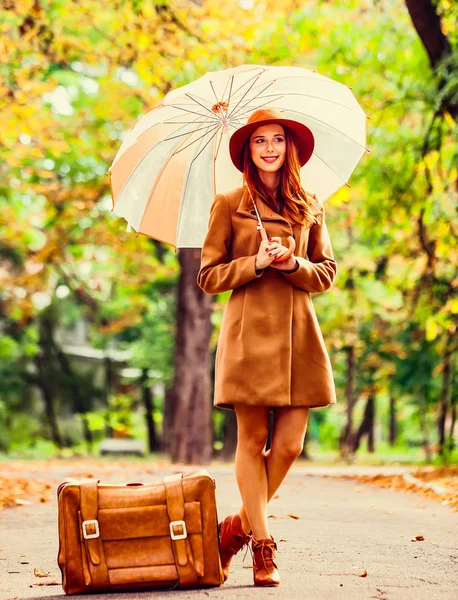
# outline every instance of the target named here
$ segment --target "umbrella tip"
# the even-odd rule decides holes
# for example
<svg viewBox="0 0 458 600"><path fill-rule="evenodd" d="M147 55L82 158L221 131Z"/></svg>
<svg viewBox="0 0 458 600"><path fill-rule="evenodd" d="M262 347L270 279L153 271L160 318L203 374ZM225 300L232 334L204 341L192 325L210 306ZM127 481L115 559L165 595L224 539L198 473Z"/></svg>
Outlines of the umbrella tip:
<svg viewBox="0 0 458 600"><path fill-rule="evenodd" d="M371 150L369 148L365 148L365 149L367 153L371 153Z"/></svg>

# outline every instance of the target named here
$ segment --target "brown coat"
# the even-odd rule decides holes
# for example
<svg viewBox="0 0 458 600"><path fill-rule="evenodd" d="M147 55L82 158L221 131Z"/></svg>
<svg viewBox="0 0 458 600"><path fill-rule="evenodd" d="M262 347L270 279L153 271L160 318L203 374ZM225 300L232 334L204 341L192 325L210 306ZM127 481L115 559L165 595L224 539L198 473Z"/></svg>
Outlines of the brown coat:
<svg viewBox="0 0 458 600"><path fill-rule="evenodd" d="M290 224L288 220L273 211L258 197L256 202L264 226L269 236L280 236L284 245L289 235L294 235L296 242L295 255L300 265L297 271L291 274L269 267L257 274L255 270L255 259L261 240L254 211L244 208L242 200L242 187L228 193L216 195L211 206L208 232L203 245L198 284L208 295L233 290L223 316L217 349L214 406L233 410L234 403L264 406L296 406L319 407L336 403L336 395L331 364L324 342L310 294L328 290L334 282L337 270L323 212L323 222L308 228Z"/></svg>

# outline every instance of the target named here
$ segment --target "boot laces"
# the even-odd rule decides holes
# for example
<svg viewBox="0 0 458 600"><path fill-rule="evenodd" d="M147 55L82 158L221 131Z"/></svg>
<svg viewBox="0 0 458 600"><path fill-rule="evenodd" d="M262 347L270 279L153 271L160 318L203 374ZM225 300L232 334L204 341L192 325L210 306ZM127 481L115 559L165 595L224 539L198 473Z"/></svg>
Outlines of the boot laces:
<svg viewBox="0 0 458 600"><path fill-rule="evenodd" d="M263 544L258 545L262 559L263 565L266 571L268 570L266 560L270 561L276 566L274 561L275 555L276 543L267 541L262 543ZM264 550L269 549L268 556L265 556ZM252 551L252 557L254 556L254 552Z"/></svg>

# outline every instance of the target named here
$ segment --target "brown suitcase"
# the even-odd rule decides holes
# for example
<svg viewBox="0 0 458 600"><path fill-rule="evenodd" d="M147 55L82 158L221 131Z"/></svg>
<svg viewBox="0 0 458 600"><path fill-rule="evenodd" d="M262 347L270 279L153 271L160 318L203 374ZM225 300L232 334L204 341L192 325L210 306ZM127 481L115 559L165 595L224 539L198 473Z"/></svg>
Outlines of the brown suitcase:
<svg viewBox="0 0 458 600"><path fill-rule="evenodd" d="M62 587L67 594L173 588L194 588L220 585L224 580L220 560L214 480L205 469L187 475L179 474L168 476L160 484L104 484L95 479L73 480L62 483L58 489L58 517L59 543L58 564L62 574Z"/></svg>

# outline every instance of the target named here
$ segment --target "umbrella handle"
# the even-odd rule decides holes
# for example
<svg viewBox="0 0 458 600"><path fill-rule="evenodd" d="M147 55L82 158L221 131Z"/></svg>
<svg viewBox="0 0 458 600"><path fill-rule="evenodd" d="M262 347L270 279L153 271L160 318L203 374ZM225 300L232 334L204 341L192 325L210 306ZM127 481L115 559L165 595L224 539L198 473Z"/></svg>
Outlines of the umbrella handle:
<svg viewBox="0 0 458 600"><path fill-rule="evenodd" d="M282 262L290 258L290 257L293 253L296 247L296 243L294 238L292 236L288 236L287 241L288 239L288 246L289 248L287 253L280 257L275 259L274 262Z"/></svg>
<svg viewBox="0 0 458 600"><path fill-rule="evenodd" d="M280 258L276 258L273 262L282 262L288 259L293 253L296 247L296 242L293 236L288 236L287 241L288 239L288 252ZM268 241L268 236L264 227L258 227L261 237L263 241Z"/></svg>

